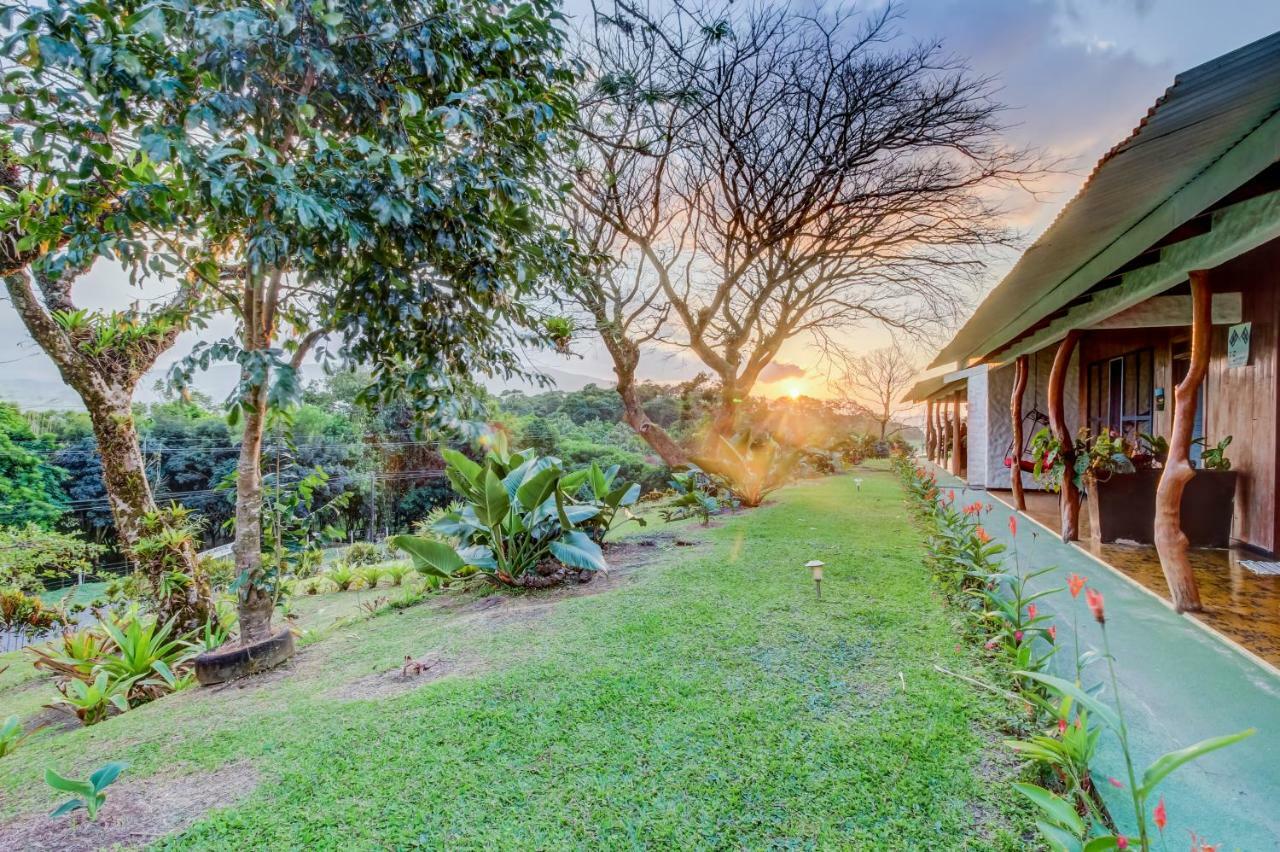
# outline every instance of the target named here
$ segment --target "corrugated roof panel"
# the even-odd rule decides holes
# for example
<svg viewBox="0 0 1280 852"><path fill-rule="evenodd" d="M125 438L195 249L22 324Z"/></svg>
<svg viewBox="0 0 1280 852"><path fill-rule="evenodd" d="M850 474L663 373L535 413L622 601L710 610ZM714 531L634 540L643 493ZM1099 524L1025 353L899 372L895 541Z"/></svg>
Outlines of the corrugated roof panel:
<svg viewBox="0 0 1280 852"><path fill-rule="evenodd" d="M1032 310L1072 275L1204 171L1280 109L1280 32L1179 74L1130 135L1103 156L1077 194L993 290L933 362L935 366L987 354L979 349L1002 331L1000 345L1024 331L1042 317L1044 310ZM1050 311L1091 287L1095 280L1073 284L1073 292L1054 294ZM1201 211L1186 210L1187 220ZM1242 175L1241 183L1253 175Z"/></svg>

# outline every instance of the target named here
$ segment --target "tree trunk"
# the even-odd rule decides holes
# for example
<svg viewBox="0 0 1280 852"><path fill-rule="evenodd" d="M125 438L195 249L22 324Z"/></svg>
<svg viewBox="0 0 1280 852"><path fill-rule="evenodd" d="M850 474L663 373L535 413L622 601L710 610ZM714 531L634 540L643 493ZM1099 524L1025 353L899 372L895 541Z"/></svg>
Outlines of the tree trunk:
<svg viewBox="0 0 1280 852"><path fill-rule="evenodd" d="M1186 486L1196 474L1189 457L1199 390L1207 371L1210 353L1212 291L1206 270L1190 271L1193 311L1190 362L1187 374L1174 391L1174 413L1168 454L1157 489L1154 539L1174 607L1179 612L1203 610L1198 588L1188 556L1189 542L1181 527L1181 500Z"/></svg>
<svg viewBox="0 0 1280 852"><path fill-rule="evenodd" d="M709 441L714 441L717 436L731 438L737 430L738 411L740 403L739 389L736 381L726 380L722 375L721 384L720 401L713 419L711 432L708 436Z"/></svg>
<svg viewBox="0 0 1280 852"><path fill-rule="evenodd" d="M1075 461L1074 440L1066 425L1064 406L1064 387L1069 364L1080 335L1079 330L1070 330L1057 349L1050 374L1047 392L1050 426L1053 434L1062 447L1061 454L1065 467L1062 486L1060 492L1060 508L1062 540L1066 542L1078 540L1078 525L1080 502L1080 493L1074 481L1074 467Z"/></svg>
<svg viewBox="0 0 1280 852"><path fill-rule="evenodd" d="M242 403L244 412L244 428L237 471L237 484L235 528L233 551L237 573L241 580L238 602L240 643L245 646L271 637L271 621L274 604L273 596L262 585L262 506L263 502L261 452L267 409L267 388L266 383L250 387Z"/></svg>
<svg viewBox="0 0 1280 852"><path fill-rule="evenodd" d="M690 458L687 452L659 425L651 420L645 411L635 391L633 378L629 377L626 381L620 380L617 387L617 391L622 401L624 419L632 428L669 467L678 468L689 464Z"/></svg>
<svg viewBox="0 0 1280 852"><path fill-rule="evenodd" d="M1011 475L1011 486L1015 507L1019 511L1026 511L1026 505L1022 479L1022 469L1023 423L1022 402L1028 378L1028 359L1025 354L1016 358L1014 382L1011 398L1012 454L1010 467Z"/></svg>
<svg viewBox="0 0 1280 852"><path fill-rule="evenodd" d="M110 352L96 357L87 356L40 304L31 285L31 276L26 271L5 276L5 282L12 304L34 339L55 364L64 381L77 392L88 412L102 466L103 483L121 549L133 560L145 517L158 510L145 471L132 409L133 396L138 379L177 338L177 327L166 337L156 339L144 356L132 351L130 359L113 359ZM216 610L209 587L200 573L195 548L188 542L179 547L180 570L191 580L183 594L162 598L159 594L161 573L172 568L138 562L157 592L157 616L164 621L174 619L177 630L185 632L201 629L207 621L216 621ZM74 308L70 301L70 280L52 281L40 278L41 289L60 311Z"/></svg>

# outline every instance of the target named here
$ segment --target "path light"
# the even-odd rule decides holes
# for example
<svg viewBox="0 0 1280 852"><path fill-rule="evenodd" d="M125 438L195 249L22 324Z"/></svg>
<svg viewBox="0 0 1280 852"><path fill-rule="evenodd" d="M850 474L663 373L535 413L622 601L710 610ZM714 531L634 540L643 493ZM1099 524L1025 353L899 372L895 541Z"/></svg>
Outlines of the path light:
<svg viewBox="0 0 1280 852"><path fill-rule="evenodd" d="M817 597L820 601L821 595L821 582L823 578L823 570L825 563L817 559L806 562L805 567L810 568L814 580Z"/></svg>

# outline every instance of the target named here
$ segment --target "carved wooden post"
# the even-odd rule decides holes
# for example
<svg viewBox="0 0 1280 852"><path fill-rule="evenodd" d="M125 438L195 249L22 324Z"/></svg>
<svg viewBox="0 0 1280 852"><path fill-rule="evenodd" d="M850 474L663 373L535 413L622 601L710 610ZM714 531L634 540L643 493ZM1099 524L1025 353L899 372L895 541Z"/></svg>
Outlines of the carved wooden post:
<svg viewBox="0 0 1280 852"><path fill-rule="evenodd" d="M1179 612L1203 610L1198 588L1188 556L1189 541L1181 528L1181 501L1186 485L1195 475L1189 456L1192 441L1198 393L1207 371L1210 354L1212 291L1206 270L1194 270L1189 273L1192 296L1192 333L1189 370L1174 392L1174 411L1168 455L1156 493L1154 539L1174 607Z"/></svg>
<svg viewBox="0 0 1280 852"><path fill-rule="evenodd" d="M935 440L933 416L933 399L926 399L926 406L925 454L927 459L932 461L934 457Z"/></svg>
<svg viewBox="0 0 1280 852"><path fill-rule="evenodd" d="M946 414L946 400L940 399L935 405L935 431L937 443L936 463L946 468L949 451L948 432Z"/></svg>
<svg viewBox="0 0 1280 852"><path fill-rule="evenodd" d="M1078 520L1080 504L1080 493L1074 482L1074 466L1075 462L1074 439L1067 428L1064 409L1064 387L1069 364L1080 335L1079 330L1071 330L1061 342L1055 354L1049 378L1047 397L1051 432L1062 447L1061 454L1065 467L1060 496L1060 505L1062 540L1066 542L1078 539Z"/></svg>
<svg viewBox="0 0 1280 852"><path fill-rule="evenodd" d="M1026 355L1020 355L1015 362L1014 384L1011 397L1012 455L1010 467L1011 473L1011 485L1015 506L1020 511L1025 511L1026 507L1021 468L1023 439L1023 425L1022 402L1027 382L1028 366L1028 359Z"/></svg>
<svg viewBox="0 0 1280 852"><path fill-rule="evenodd" d="M963 476L964 462L961 444L961 395L958 391L954 394L952 414L953 451L951 461L951 473L958 477Z"/></svg>

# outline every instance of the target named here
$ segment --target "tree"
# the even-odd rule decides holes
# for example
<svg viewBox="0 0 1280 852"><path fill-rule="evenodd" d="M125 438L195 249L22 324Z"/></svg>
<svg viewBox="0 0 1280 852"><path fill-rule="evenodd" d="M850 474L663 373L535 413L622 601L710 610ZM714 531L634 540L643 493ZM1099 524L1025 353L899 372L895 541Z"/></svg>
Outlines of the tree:
<svg viewBox="0 0 1280 852"><path fill-rule="evenodd" d="M29 524L44 528L50 528L64 514L66 497L62 487L65 471L49 463L46 454L50 449L49 445L38 440L15 406L8 403L0 403L0 526L21 526Z"/></svg>
<svg viewBox="0 0 1280 852"><path fill-rule="evenodd" d="M841 373L830 384L842 401L853 406L865 405L879 426L879 436L882 441L886 438L887 428L918 370L910 356L898 343L872 351L862 356L844 356Z"/></svg>
<svg viewBox="0 0 1280 852"><path fill-rule="evenodd" d="M239 578L240 640L247 645L269 637L280 575L262 560L263 479L261 457L268 420L293 408L301 397L300 369L311 351L331 336L339 342L339 356L371 367L376 386L366 399L405 390L433 410L454 399L471 374L521 371L514 344L533 340L539 324L530 307L550 282L570 279L576 258L562 232L543 221L556 196L544 164L552 134L572 113L573 67L560 57L564 40L549 0L529 2L382 0L338 6L302 3L270 6L224 0L191 6L185 20L168 22L180 33L178 54L193 72L185 95L146 136L146 148L164 162L177 162L201 189L192 224L206 250L190 267L209 289L211 301L237 318L237 334L196 351L189 369L220 359L237 362L241 378L230 409L243 428L236 487L235 560Z"/></svg>
<svg viewBox="0 0 1280 852"><path fill-rule="evenodd" d="M990 247L1011 241L993 200L998 190L1022 182L1037 169L1029 153L1003 145L993 85L943 53L940 43L902 45L892 28L892 9L863 20L845 10L828 15L779 6L692 8L679 2L657 17L622 0L596 15L587 46L594 73L582 98L581 120L573 160L576 233L599 257L597 275L580 299L612 357L630 422L669 463L683 462L683 452L657 425L637 417L631 395L640 352L652 341L684 347L697 356L720 382L713 431L725 436L735 429L739 407L786 341L801 336L828 346L833 335L869 321L917 333L955 315Z"/></svg>
<svg viewBox="0 0 1280 852"><path fill-rule="evenodd" d="M133 393L140 378L174 342L197 306L199 292L190 279L180 280L173 296L159 305L106 313L78 309L71 294L76 281L101 256L124 261L135 275L160 265L146 263L160 227L172 226L188 192L182 174L156 164L142 145L141 129L160 115L164 103L181 85L181 66L171 63L164 37L161 7L127 2L110 7L73 2L28 12L0 46L6 65L4 112L5 135L0 137L0 269L11 303L31 335L85 403L99 451L106 494L123 551L131 554L138 543L144 520L158 508L147 480L132 409ZM162 567L139 560L157 595L161 618L177 617L181 630L194 630L215 615L212 601L198 582L160 593ZM181 553L184 572L194 579L199 571L193 547ZM6 8L5 21L17 10Z"/></svg>

